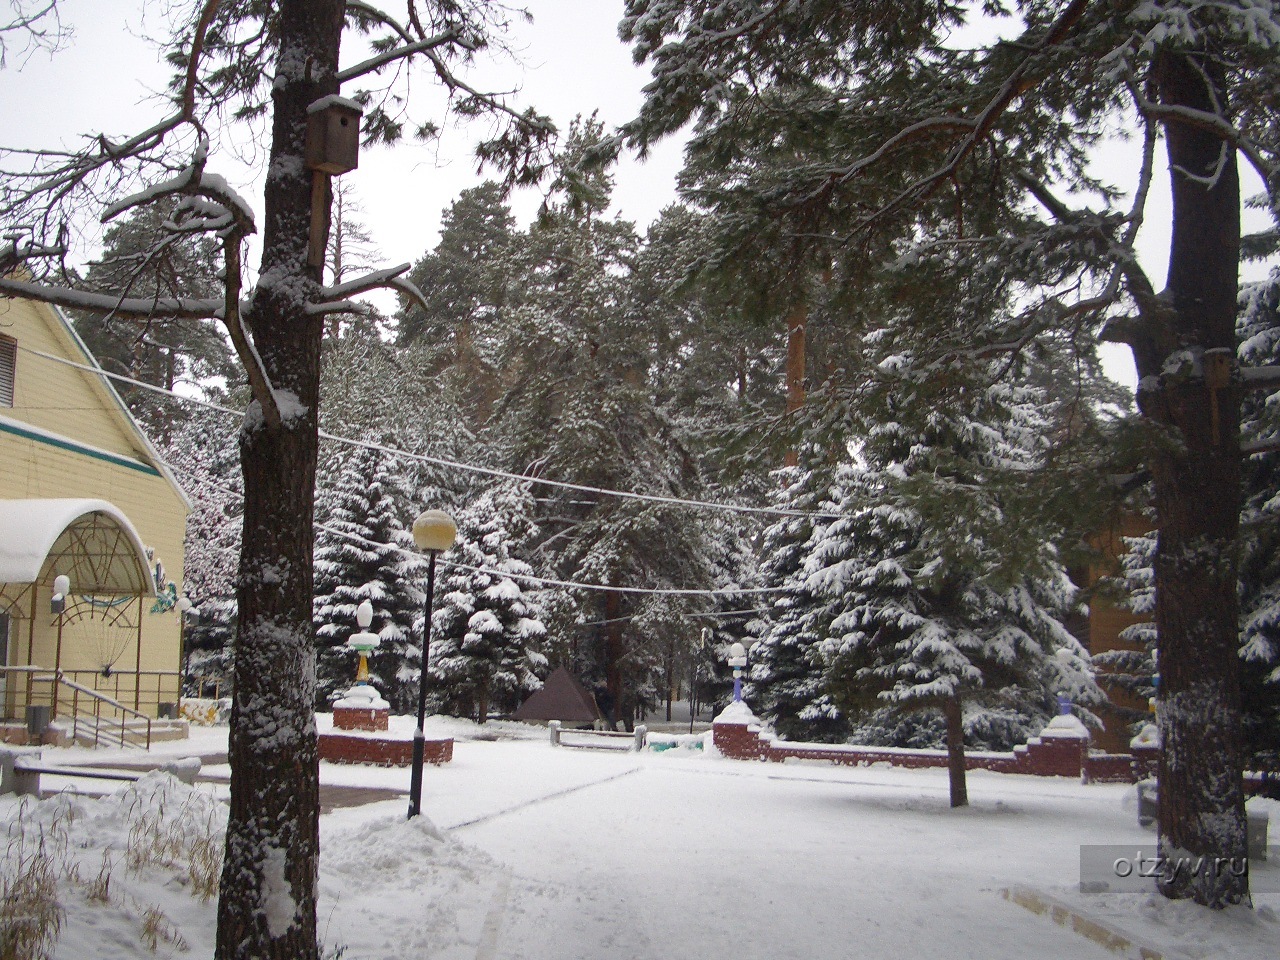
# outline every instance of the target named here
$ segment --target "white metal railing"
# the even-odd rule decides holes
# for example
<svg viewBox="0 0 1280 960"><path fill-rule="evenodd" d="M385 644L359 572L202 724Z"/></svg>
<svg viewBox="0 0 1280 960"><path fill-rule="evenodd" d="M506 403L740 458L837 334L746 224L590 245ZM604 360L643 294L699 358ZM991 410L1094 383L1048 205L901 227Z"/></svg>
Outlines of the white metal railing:
<svg viewBox="0 0 1280 960"><path fill-rule="evenodd" d="M48 705L54 720L61 704L70 704L71 735L73 740L91 740L94 746L108 745L149 749L152 735L152 720L144 713L92 688L67 677L63 672L35 666L13 666L0 668L8 678L20 678L26 681L26 706ZM47 691L36 692L36 688L47 686Z"/></svg>
<svg viewBox="0 0 1280 960"><path fill-rule="evenodd" d="M609 750L633 751L638 752L643 750L647 741L647 727L643 725L636 726L633 732L597 730L563 730L561 721L553 720L549 722L550 744L556 746ZM583 739L573 740L563 740L565 734ZM628 740L626 744L612 745L620 740Z"/></svg>
<svg viewBox="0 0 1280 960"><path fill-rule="evenodd" d="M150 717L95 690L59 675L58 682L71 691L72 719L72 740L80 740L80 726L83 721L91 729L94 747L104 744L123 747L132 746L149 751L151 743L152 722ZM105 724L102 712L104 706L119 713L118 734L114 718ZM88 704L86 708L81 702L81 697L87 698Z"/></svg>

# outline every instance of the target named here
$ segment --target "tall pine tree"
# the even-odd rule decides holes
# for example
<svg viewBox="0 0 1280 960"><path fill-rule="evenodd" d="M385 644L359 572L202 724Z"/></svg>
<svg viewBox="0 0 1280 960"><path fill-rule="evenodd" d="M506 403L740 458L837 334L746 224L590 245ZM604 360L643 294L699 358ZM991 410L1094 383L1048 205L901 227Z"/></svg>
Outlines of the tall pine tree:
<svg viewBox="0 0 1280 960"><path fill-rule="evenodd" d="M1162 730L1160 841L1163 852L1243 859L1246 847L1237 659L1236 534L1241 506L1239 436L1242 379L1236 364L1235 307L1241 230L1237 153L1243 152L1262 175L1272 213L1279 211L1280 127L1272 94L1280 77L1280 10L1248 0L1097 3L1090 0L1010 4L863 2L759 3L749 0L628 0L621 33L655 72L640 115L618 139L642 148L696 120L690 153L730 170L757 144L767 151L766 178L734 177L737 240L720 258L757 266L750 252L755 235L790 240L794 256L773 269L785 286L845 259L877 264L947 261L957 277L975 277L974 291L1002 290L1022 305L1012 316L987 313L976 328L957 323L953 311L939 313L921 330L938 352L1018 349L1047 335L1075 337L1085 328L1131 346L1140 378L1137 398L1144 418L1180 441L1155 450L1149 461L1160 527L1156 561L1156 619L1161 636ZM1145 217L1157 143L1167 146L1173 215L1167 290L1160 293L1138 263L1134 243ZM1129 208L1089 163L1092 146L1117 124L1143 132L1138 189ZM1162 893L1216 907L1248 901L1248 879L1165 874L1156 883ZM999 13L1003 29L972 45L955 43L954 32L968 19ZM1095 199L1075 209L1055 194L1057 186Z"/></svg>

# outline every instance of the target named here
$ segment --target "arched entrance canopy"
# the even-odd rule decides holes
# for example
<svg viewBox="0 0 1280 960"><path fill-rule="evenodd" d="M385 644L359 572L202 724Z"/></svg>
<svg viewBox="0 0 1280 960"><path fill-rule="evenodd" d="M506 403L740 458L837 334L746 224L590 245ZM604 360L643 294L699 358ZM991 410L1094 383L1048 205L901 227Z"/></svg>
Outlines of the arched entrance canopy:
<svg viewBox="0 0 1280 960"><path fill-rule="evenodd" d="M48 584L60 573L69 576L74 593L104 596L153 596L156 590L145 549L134 526L118 508L104 500L63 498L45 499L0 500L0 585Z"/></svg>
<svg viewBox="0 0 1280 960"><path fill-rule="evenodd" d="M142 603L157 592L146 549L133 525L119 508L103 499L0 499L0 614L26 620L26 664L15 663L14 636L6 636L6 662L0 662L0 707L7 716L16 711L8 681L13 671L25 678L25 691L19 701L31 705L34 684L52 682L48 697L53 718L59 717L59 695L63 678L64 627L77 648L85 648L106 678L131 641L136 643L134 691L135 711L140 700ZM72 586L52 626L38 626L38 596L47 602L59 575L66 575ZM52 675L35 676L50 664L36 665L37 633L41 633L41 658L53 654ZM82 649L78 658L83 661L86 651Z"/></svg>

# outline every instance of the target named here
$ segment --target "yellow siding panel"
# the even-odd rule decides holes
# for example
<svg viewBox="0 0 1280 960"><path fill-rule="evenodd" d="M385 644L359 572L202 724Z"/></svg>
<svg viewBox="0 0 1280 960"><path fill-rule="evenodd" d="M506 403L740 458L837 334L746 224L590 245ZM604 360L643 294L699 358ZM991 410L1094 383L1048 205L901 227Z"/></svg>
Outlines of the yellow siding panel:
<svg viewBox="0 0 1280 960"><path fill-rule="evenodd" d="M110 408L93 382L97 378L87 372L31 354L33 350L85 363L85 358L79 352L68 349L67 337L50 308L25 301L0 298L0 331L17 340L19 345L15 374L14 407L0 409L7 416L91 445L134 458L145 458L145 453L118 410Z"/></svg>

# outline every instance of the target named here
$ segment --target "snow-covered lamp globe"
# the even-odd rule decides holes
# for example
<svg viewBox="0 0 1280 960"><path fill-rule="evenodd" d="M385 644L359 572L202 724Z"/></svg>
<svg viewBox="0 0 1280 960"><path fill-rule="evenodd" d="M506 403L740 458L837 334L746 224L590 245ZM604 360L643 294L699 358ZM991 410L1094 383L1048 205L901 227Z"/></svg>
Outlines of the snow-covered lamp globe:
<svg viewBox="0 0 1280 960"><path fill-rule="evenodd" d="M380 637L368 631L373 619L372 604L367 599L358 606L356 614L359 631L349 638L347 645L358 652L360 656L356 684L348 689L341 698L334 703L334 727L338 729L379 731L388 729L390 704L382 698L377 690L369 681L367 658L379 645Z"/></svg>
<svg viewBox="0 0 1280 960"><path fill-rule="evenodd" d="M418 548L424 552L433 553L448 550L455 542L457 531L456 524L450 515L440 510L426 510L416 517L412 527L413 538Z"/></svg>
<svg viewBox="0 0 1280 960"><path fill-rule="evenodd" d="M369 675L368 666L368 657L380 646L380 637L368 631L373 619L373 610L371 602L366 599L359 604L356 611L356 620L360 631L351 635L346 645L358 653L359 659L356 680L358 684L368 684Z"/></svg>
<svg viewBox="0 0 1280 960"><path fill-rule="evenodd" d="M736 703L742 701L741 690L742 669L747 665L746 650L741 642L735 642L730 647L728 652L727 663L733 670L734 682L734 691L733 698Z"/></svg>
<svg viewBox="0 0 1280 960"><path fill-rule="evenodd" d="M65 575L59 575L54 578L53 585L53 594L51 598L51 613L55 615L64 613L67 596L70 591L70 578Z"/></svg>

